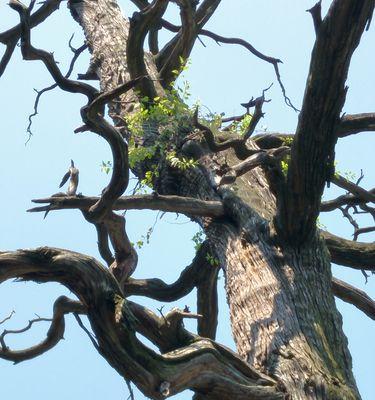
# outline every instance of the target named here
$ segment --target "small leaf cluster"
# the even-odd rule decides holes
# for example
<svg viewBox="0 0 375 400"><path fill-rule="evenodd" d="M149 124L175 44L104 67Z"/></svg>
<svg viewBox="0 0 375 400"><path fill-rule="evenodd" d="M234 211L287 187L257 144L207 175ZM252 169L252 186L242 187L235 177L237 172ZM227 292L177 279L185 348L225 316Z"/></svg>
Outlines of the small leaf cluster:
<svg viewBox="0 0 375 400"><path fill-rule="evenodd" d="M207 253L206 255L206 259L211 266L214 267L218 267L220 263L218 259L210 254L211 253Z"/></svg>
<svg viewBox="0 0 375 400"><path fill-rule="evenodd" d="M109 174L109 173L113 168L112 162L110 161L102 161L101 166L101 171L107 174Z"/></svg>
<svg viewBox="0 0 375 400"><path fill-rule="evenodd" d="M252 119L252 115L251 114L247 114L239 121L235 121L231 124L230 129L229 131L233 134L237 134L241 136L243 136L246 132L249 127L250 124Z"/></svg>
<svg viewBox="0 0 375 400"><path fill-rule="evenodd" d="M179 157L177 156L175 151L171 151L167 154L166 158L170 165L173 167L183 171L192 168L197 167L199 163L197 160L191 159L184 157Z"/></svg>
<svg viewBox="0 0 375 400"><path fill-rule="evenodd" d="M200 229L199 231L194 234L191 240L192 240L194 244L194 248L197 252L201 247L205 237L204 231Z"/></svg>
<svg viewBox="0 0 375 400"><path fill-rule="evenodd" d="M153 227L150 227L147 231L145 235L142 235L140 239L137 242L133 243L131 244L138 249L141 249L145 244L149 244L151 236L153 232Z"/></svg>
<svg viewBox="0 0 375 400"><path fill-rule="evenodd" d="M290 160L290 155L286 155L284 159L280 161L280 165L282 172L285 177L287 176Z"/></svg>

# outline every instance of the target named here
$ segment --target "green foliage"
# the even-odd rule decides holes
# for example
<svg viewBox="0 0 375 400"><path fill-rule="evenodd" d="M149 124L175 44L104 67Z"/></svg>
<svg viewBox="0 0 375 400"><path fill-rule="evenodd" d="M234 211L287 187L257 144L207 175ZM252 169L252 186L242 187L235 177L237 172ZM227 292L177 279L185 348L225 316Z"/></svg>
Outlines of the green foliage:
<svg viewBox="0 0 375 400"><path fill-rule="evenodd" d="M213 256L209 253L206 254L206 259L211 266L214 267L218 267L220 263L218 259Z"/></svg>
<svg viewBox="0 0 375 400"><path fill-rule="evenodd" d="M154 178L158 177L159 175L160 174L156 171L146 171L145 176L141 181L140 180L141 185L146 186L150 188L153 188L153 182Z"/></svg>
<svg viewBox="0 0 375 400"><path fill-rule="evenodd" d="M113 168L112 162L110 161L104 162L106 161L102 161L101 166L101 171L107 174L109 174L109 173Z"/></svg>
<svg viewBox="0 0 375 400"><path fill-rule="evenodd" d="M290 155L286 155L284 159L280 161L281 170L285 177L287 176L290 160Z"/></svg>
<svg viewBox="0 0 375 400"><path fill-rule="evenodd" d="M147 231L145 235L142 235L140 239L136 242L131 244L135 247L135 248L140 249L146 244L149 244L151 236L153 232L153 227L150 227Z"/></svg>
<svg viewBox="0 0 375 400"><path fill-rule="evenodd" d="M194 242L194 248L197 252L201 247L205 237L203 230L200 230L194 234L191 240Z"/></svg>
<svg viewBox="0 0 375 400"><path fill-rule="evenodd" d="M147 147L141 146L131 146L129 149L129 164L131 168L134 168L136 164L141 162L147 159L152 159L152 158L155 154L156 150L156 146L151 146Z"/></svg>
<svg viewBox="0 0 375 400"><path fill-rule="evenodd" d="M283 145L287 146L291 146L293 142L294 138L295 137L284 137L283 140Z"/></svg>
<svg viewBox="0 0 375 400"><path fill-rule="evenodd" d="M196 167L199 164L197 160L191 159L184 157L179 157L177 156L175 151L172 151L167 154L166 158L172 167L182 170L187 170L187 169Z"/></svg>
<svg viewBox="0 0 375 400"><path fill-rule="evenodd" d="M249 127L250 124L252 119L252 115L248 114L247 114L240 120L242 121L235 121L231 124L230 128L230 132L234 134L239 134L237 135L243 136L246 132Z"/></svg>
<svg viewBox="0 0 375 400"><path fill-rule="evenodd" d="M355 172L351 171L341 171L337 169L338 162L336 161L334 162L335 172L335 177L337 177L340 175L344 177L346 179L353 182L357 179L357 175Z"/></svg>

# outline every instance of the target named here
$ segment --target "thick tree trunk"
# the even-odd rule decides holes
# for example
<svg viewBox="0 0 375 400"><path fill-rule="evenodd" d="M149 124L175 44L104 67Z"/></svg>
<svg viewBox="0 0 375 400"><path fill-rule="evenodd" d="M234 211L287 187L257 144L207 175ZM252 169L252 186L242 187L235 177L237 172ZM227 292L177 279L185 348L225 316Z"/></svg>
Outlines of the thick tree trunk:
<svg viewBox="0 0 375 400"><path fill-rule="evenodd" d="M228 219L203 223L214 252L225 272L227 298L230 309L231 326L238 353L245 360L258 370L274 378L292 399L360 399L352 372L352 363L345 336L342 330L342 318L336 308L331 287L331 273L330 258L323 239L317 237L303 246L295 247L281 243L273 230L271 218L275 209L274 199L270 191L262 170L258 168L238 179L231 189L219 189L219 194L224 201ZM186 175L179 187L183 188L183 194L207 199L209 182L203 183L204 177L187 182ZM226 154L227 161L232 159L233 155Z"/></svg>
<svg viewBox="0 0 375 400"><path fill-rule="evenodd" d="M160 194L175 194L195 197L206 200L223 200L228 217L221 220L212 220L205 218L197 220L205 230L214 252L225 272L227 297L230 309L232 330L239 354L255 368L275 378L291 399L360 399L352 373L351 357L348 351L346 338L342 330L341 318L336 308L331 288L331 277L329 255L322 240L316 238L300 247L282 244L274 233L272 221L275 210L275 201L262 170L258 168L242 176L231 187L219 188L215 182L218 178L217 171L224 158L215 156L206 150L200 160L200 167L182 171L171 168L165 160L159 159L160 177L155 186ZM78 2L71 0L70 5L74 16L84 28L85 34L98 67L102 91L109 90L129 77L125 52L129 26L128 21L123 19L115 2L104 0L92 1L86 0ZM134 101L134 93L123 98L124 103L116 102L111 108L116 124L120 124L122 118L129 110L129 101ZM233 166L235 155L227 153L227 162ZM148 64L152 60L147 56Z"/></svg>

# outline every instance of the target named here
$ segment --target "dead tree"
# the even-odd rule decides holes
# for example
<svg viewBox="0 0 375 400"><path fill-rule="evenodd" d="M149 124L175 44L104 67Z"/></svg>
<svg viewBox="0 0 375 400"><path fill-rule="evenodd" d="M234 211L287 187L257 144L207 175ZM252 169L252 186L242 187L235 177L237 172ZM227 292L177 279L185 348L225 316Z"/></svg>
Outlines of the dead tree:
<svg viewBox="0 0 375 400"><path fill-rule="evenodd" d="M0 63L0 75L4 71L19 40L24 60L41 60L60 89L85 95L88 102L81 108L82 124L75 132L91 131L105 139L111 148L113 159L112 179L99 197L88 197L71 192L33 201L44 205L33 208L32 212L78 209L86 221L97 229L99 252L108 267L87 255L49 247L0 253L0 280L19 279L40 282L60 282L75 294L80 301L57 298L47 338L39 344L21 351L10 350L5 341L6 331L0 336L0 357L17 363L35 357L57 345L64 332L64 314L87 315L96 338L93 343L97 350L120 375L133 383L149 398L162 399L188 389L195 392L194 399L359 399L341 319L334 302L334 295L351 303L375 320L375 304L366 294L331 276L331 261L354 269L375 271L375 244L346 240L317 228L318 213L340 209L355 228L355 239L363 233L373 231L374 227L360 228L353 217L353 213L367 213L374 218L375 190L366 190L334 172L335 144L341 137L375 129L375 114L340 115L345 101L346 91L345 83L352 55L371 20L374 0L334 0L326 16L322 19L319 2L311 9L316 35L299 121L294 135L253 135L268 96L266 91L243 105L251 119L240 136L223 125L217 129L199 117L199 110L190 110L172 88L198 37L207 36L219 42L238 44L273 66L287 105L293 106L285 93L278 67L280 60L264 55L244 40L224 37L203 28L219 6L220 0L175 0L180 10L181 24L173 25L163 18L170 0L133 0L140 10L130 18L123 16L115 0L68 0L71 15L84 30L86 44L91 54L91 61L87 71L75 81L62 74L52 54L34 46L31 31L59 7L61 0L47 0L34 12L35 0L27 7L18 0L10 0L10 6L19 14L20 24L0 35L0 41L7 46ZM190 264L175 283L168 284L158 279L135 280L132 275L137 265L137 254L126 233L124 216L115 211L129 209L151 209L185 214L201 226L207 238ZM238 355L216 343L217 305L216 279L219 267L224 271L232 328ZM195 288L197 292L197 315L187 310L173 309L161 317L126 298L135 294L166 302L179 299ZM128 186L130 171L153 186L153 194L122 196ZM333 184L345 189L348 194L326 202L321 201L325 184ZM167 44L159 48L158 33L163 28L176 34ZM198 318L198 333L191 333L184 328L183 318ZM151 350L136 337L138 332L159 347L160 353ZM84 81L100 80L100 91ZM144 50L147 37L150 51Z"/></svg>

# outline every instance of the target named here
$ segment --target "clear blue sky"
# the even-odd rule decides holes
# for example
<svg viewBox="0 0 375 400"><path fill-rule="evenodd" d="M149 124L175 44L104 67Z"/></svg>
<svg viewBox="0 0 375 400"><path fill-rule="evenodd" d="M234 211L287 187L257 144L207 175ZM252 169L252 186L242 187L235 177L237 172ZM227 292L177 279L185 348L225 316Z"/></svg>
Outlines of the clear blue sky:
<svg viewBox="0 0 375 400"><path fill-rule="evenodd" d="M1 189L0 206L2 211L0 249L30 248L45 245L67 248L98 257L95 231L76 210L51 213L45 221L40 214L26 214L31 198L43 197L58 191L58 185L72 158L80 169L79 191L86 195L99 195L108 178L100 169L101 160L111 160L107 144L95 135L88 133L76 135L72 132L80 123L79 108L85 100L78 95L65 94L58 90L45 94L40 103L39 115L34 119L33 136L25 147L27 116L32 110L35 95L33 88L41 89L52 81L40 62L23 62L18 48L5 74L0 80L0 108L2 112L0 159L2 163L0 174ZM83 332L77 327L73 318L68 317L65 340L47 354L16 366L0 360L0 398L59 399L126 399L128 395L124 381L96 352ZM222 35L242 37L265 53L282 59L281 74L289 95L298 108L301 102L314 35L311 17L304 11L315 3L306 0L262 1L237 0L224 2L207 27ZM198 99L211 110L232 115L243 111L239 104L258 94L275 79L272 67L237 46L219 45L204 37L205 49L198 41L191 57L192 64L186 76L192 87L192 101ZM194 254L191 238L197 228L186 218L169 214L158 220L150 244L139 251L140 262L135 277L159 277L171 282L178 276L182 268L189 264ZM67 291L55 284L41 285L8 282L0 287L0 320L14 309L16 313L7 328L21 328L35 314L50 317L54 299ZM374 323L355 308L338 301L353 358L355 376L364 400L373 400ZM365 35L354 57L350 71L348 99L344 110L349 113L374 111L375 87L373 48L375 41L374 26ZM75 43L77 47L82 44L82 34L62 3L61 10L33 32L32 38L34 45L53 51L62 69L66 71L70 57L67 42L72 33L76 32ZM340 171L365 172L364 187L373 187L375 172L373 166L374 134L368 133L341 140L336 148ZM294 132L298 115L284 104L276 82L268 93L273 102L264 105L266 115L259 125L269 131ZM138 240L156 220L157 213L141 211L129 213L127 228L132 241ZM334 267L334 274L363 289L375 298L374 278L366 286L362 274L343 267ZM218 340L232 347L224 290L220 288L221 314ZM9 344L20 347L30 345L43 338L48 326L40 325L24 336L9 338ZM350 237L351 229L338 213L331 216L322 216L321 221L334 233ZM12 26L18 19L5 3L0 3L0 31ZM85 71L88 59L86 54L77 65L75 73ZM188 304L194 307L194 296L175 304L181 307ZM120 1L123 10L129 13L133 8L128 1ZM175 397L182 400L192 398L186 393ZM342 192L331 191L326 198L333 197ZM374 241L374 236L369 235L362 240ZM145 302L154 309L161 305ZM138 393L136 399L144 399Z"/></svg>

